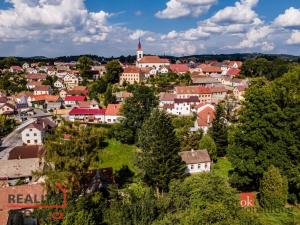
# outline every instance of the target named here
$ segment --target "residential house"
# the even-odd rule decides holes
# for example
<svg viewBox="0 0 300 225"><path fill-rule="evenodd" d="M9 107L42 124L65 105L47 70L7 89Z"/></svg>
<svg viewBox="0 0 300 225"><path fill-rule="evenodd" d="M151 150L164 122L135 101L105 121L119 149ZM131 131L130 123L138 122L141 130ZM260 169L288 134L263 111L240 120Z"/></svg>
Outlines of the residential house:
<svg viewBox="0 0 300 225"><path fill-rule="evenodd" d="M228 64L228 68L240 69L242 66L242 62L240 61L232 61Z"/></svg>
<svg viewBox="0 0 300 225"><path fill-rule="evenodd" d="M65 107L70 108L72 108L78 105L78 101L79 102L85 101L86 97L84 96L66 96L64 100L64 103Z"/></svg>
<svg viewBox="0 0 300 225"><path fill-rule="evenodd" d="M202 150L193 150L193 149L190 151L186 151L180 152L180 155L183 162L185 162L187 167L186 172L190 174L192 174L204 172L209 172L211 168L212 162L207 150L206 149Z"/></svg>
<svg viewBox="0 0 300 225"><path fill-rule="evenodd" d="M62 79L58 79L58 80L53 83L55 84L53 84L55 88L61 89L65 88L65 87L64 83Z"/></svg>
<svg viewBox="0 0 300 225"><path fill-rule="evenodd" d="M118 102L123 102L128 98L132 96L132 93L124 91L120 91L122 92L116 92L115 94L117 103Z"/></svg>
<svg viewBox="0 0 300 225"><path fill-rule="evenodd" d="M212 100L211 100L212 102L217 104L218 102L222 101L226 98L228 91L225 87L226 86L220 85L216 86L210 88L211 90L212 96Z"/></svg>
<svg viewBox="0 0 300 225"><path fill-rule="evenodd" d="M27 73L32 74L37 74L38 72L38 70L34 68L30 68L32 67L26 69L26 71Z"/></svg>
<svg viewBox="0 0 300 225"><path fill-rule="evenodd" d="M169 71L169 69L165 66L161 66L159 69L159 73L163 74L167 74Z"/></svg>
<svg viewBox="0 0 300 225"><path fill-rule="evenodd" d="M40 158L44 157L45 151L45 150L42 145L27 145L23 146L18 146L13 148L9 153L8 160L22 159L39 158Z"/></svg>
<svg viewBox="0 0 300 225"><path fill-rule="evenodd" d="M144 81L145 79L145 75L140 68L133 66L127 66L129 67L125 67L123 72L120 77L120 83L121 85L125 83L132 84L136 83L140 83Z"/></svg>
<svg viewBox="0 0 300 225"><path fill-rule="evenodd" d="M38 118L37 120L25 127L21 133L23 143L27 145L42 145L46 132L49 131L55 127L56 125L53 121L47 118Z"/></svg>
<svg viewBox="0 0 300 225"><path fill-rule="evenodd" d="M176 94L173 93L161 92L159 98L159 104L161 108L164 105L170 105L174 104L174 101L176 97Z"/></svg>
<svg viewBox="0 0 300 225"><path fill-rule="evenodd" d="M22 72L23 70L23 68L19 66L11 66L9 70L9 72L14 73Z"/></svg>
<svg viewBox="0 0 300 225"><path fill-rule="evenodd" d="M201 103L208 103L212 102L212 95L211 88L207 87L199 86L176 86L175 89L174 93L175 93L177 98L187 98L195 96L198 97Z"/></svg>
<svg viewBox="0 0 300 225"><path fill-rule="evenodd" d="M28 82L26 85L27 89L32 90L36 88L38 86L42 86L42 82L38 81L30 81L32 82Z"/></svg>
<svg viewBox="0 0 300 225"><path fill-rule="evenodd" d="M50 95L52 91L50 86L48 85L40 85L42 86L37 86L33 89L34 93L34 95L42 95L47 94L45 95Z"/></svg>
<svg viewBox="0 0 300 225"><path fill-rule="evenodd" d="M240 75L241 70L239 69L234 68L231 68L227 71L226 75L231 77L235 77Z"/></svg>
<svg viewBox="0 0 300 225"><path fill-rule="evenodd" d="M28 74L24 77L28 80L26 81L42 81L46 80L47 76L48 75L43 73L40 73L36 74Z"/></svg>
<svg viewBox="0 0 300 225"><path fill-rule="evenodd" d="M104 123L105 121L105 110L103 109L86 109L78 108L74 108L70 110L68 118L70 119L68 120L73 122L77 121L85 123Z"/></svg>
<svg viewBox="0 0 300 225"><path fill-rule="evenodd" d="M72 74L68 74L64 76L63 80L65 85L67 89L71 89L74 88L74 87L79 85L79 81L78 77Z"/></svg>
<svg viewBox="0 0 300 225"><path fill-rule="evenodd" d="M66 99L64 98L66 97L68 93L66 89L62 89L59 91L59 95L62 99Z"/></svg>
<svg viewBox="0 0 300 225"><path fill-rule="evenodd" d="M184 74L188 72L189 72L189 68L187 64L171 64L170 66L170 70L175 73L180 74Z"/></svg>
<svg viewBox="0 0 300 225"><path fill-rule="evenodd" d="M108 105L105 112L105 122L111 124L111 123L115 123L119 122L121 118L123 118L120 114L120 110L122 106L122 104L108 104Z"/></svg>
<svg viewBox="0 0 300 225"><path fill-rule="evenodd" d="M194 106L200 103L200 102L199 98L195 96L192 96L188 98L175 98L174 100L174 104L166 104L162 105L162 108L167 111L166 112L174 115L183 116L188 116L192 115Z"/></svg>
<svg viewBox="0 0 300 225"><path fill-rule="evenodd" d="M222 74L222 71L220 67L208 65L209 64L201 64L196 68L199 68L201 72L207 75L214 74Z"/></svg>
<svg viewBox="0 0 300 225"><path fill-rule="evenodd" d="M191 129L194 131L198 131L196 130L202 129L204 133L207 133L208 129L210 128L215 117L215 108L213 105L209 104L202 104L196 107L197 114L197 118L195 122L194 128Z"/></svg>
<svg viewBox="0 0 300 225"><path fill-rule="evenodd" d="M244 95L246 90L246 86L236 86L238 87L234 87L233 92L234 96L237 100L242 101L244 100Z"/></svg>
<svg viewBox="0 0 300 225"><path fill-rule="evenodd" d="M195 85L197 85L206 87L210 87L221 84L221 82L216 79L212 78L213 77L203 76L192 76L191 79L192 79L192 83Z"/></svg>
<svg viewBox="0 0 300 225"><path fill-rule="evenodd" d="M68 91L68 95L78 95L87 96L88 94L88 88L85 86L76 86L74 87L70 90Z"/></svg>
<svg viewBox="0 0 300 225"><path fill-rule="evenodd" d="M22 66L23 69L25 70L31 67L30 66L28 63L24 63Z"/></svg>
<svg viewBox="0 0 300 225"><path fill-rule="evenodd" d="M0 115L11 115L15 113L15 109L14 105L13 105L9 103L4 103L4 104L0 106Z"/></svg>

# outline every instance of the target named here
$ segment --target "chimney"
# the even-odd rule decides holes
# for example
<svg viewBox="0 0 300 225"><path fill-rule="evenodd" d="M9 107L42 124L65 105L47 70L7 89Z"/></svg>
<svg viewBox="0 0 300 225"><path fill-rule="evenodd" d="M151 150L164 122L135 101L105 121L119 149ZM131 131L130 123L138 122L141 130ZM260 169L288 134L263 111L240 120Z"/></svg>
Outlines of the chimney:
<svg viewBox="0 0 300 225"><path fill-rule="evenodd" d="M208 112L207 117L207 124L211 123L210 122L210 112Z"/></svg>

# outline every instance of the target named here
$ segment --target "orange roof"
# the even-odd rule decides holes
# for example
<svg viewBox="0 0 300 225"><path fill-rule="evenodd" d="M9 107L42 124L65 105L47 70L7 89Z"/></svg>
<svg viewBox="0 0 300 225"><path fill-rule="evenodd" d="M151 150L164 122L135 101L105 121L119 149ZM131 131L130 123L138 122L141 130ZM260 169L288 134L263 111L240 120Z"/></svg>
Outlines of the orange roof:
<svg viewBox="0 0 300 225"><path fill-rule="evenodd" d="M211 66L206 64L202 64L197 67L199 68L205 73L221 73L222 71L220 67Z"/></svg>
<svg viewBox="0 0 300 225"><path fill-rule="evenodd" d="M158 56L145 56L138 62L141 63L169 63L169 61L170 60L161 58Z"/></svg>
<svg viewBox="0 0 300 225"><path fill-rule="evenodd" d="M213 121L215 117L215 112L213 108L212 110L212 108L208 106L206 107L197 114L197 120L198 126L204 127L202 126L208 126Z"/></svg>
<svg viewBox="0 0 300 225"><path fill-rule="evenodd" d="M175 88L175 92L178 94L209 94L211 93L211 89L206 87L200 86L178 86L176 87Z"/></svg>
<svg viewBox="0 0 300 225"><path fill-rule="evenodd" d="M242 65L242 62L240 61L231 61L228 66L230 68L232 68L234 65L236 63L239 69Z"/></svg>
<svg viewBox="0 0 300 225"><path fill-rule="evenodd" d="M141 73L141 69L137 67L133 66L127 66L129 67L125 67L123 73Z"/></svg>
<svg viewBox="0 0 300 225"><path fill-rule="evenodd" d="M44 94L40 95L35 95L33 98L34 101L42 101L44 100L50 102L54 102L58 101L59 97L60 96L51 95Z"/></svg>
<svg viewBox="0 0 300 225"><path fill-rule="evenodd" d="M108 104L106 111L107 112L104 114L109 115L115 116L120 115L120 110L122 106L122 104Z"/></svg>
<svg viewBox="0 0 300 225"><path fill-rule="evenodd" d="M89 101L79 101L78 103L78 107L81 108L90 108L91 104L91 102Z"/></svg>

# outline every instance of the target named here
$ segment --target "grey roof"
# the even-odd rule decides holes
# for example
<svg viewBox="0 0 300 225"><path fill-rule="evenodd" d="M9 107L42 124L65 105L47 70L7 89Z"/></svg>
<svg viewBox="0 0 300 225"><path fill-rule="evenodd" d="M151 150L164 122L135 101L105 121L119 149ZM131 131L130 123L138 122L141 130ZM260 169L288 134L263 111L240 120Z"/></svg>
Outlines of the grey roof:
<svg viewBox="0 0 300 225"><path fill-rule="evenodd" d="M4 160L0 160L0 178L15 178L26 177L30 177L32 176L32 172L41 170L43 167L43 161L38 158L31 158L29 159Z"/></svg>
<svg viewBox="0 0 300 225"><path fill-rule="evenodd" d="M203 150L198 150L184 151L179 153L183 161L187 164L194 164L207 162L211 162L211 160L207 150L205 149Z"/></svg>

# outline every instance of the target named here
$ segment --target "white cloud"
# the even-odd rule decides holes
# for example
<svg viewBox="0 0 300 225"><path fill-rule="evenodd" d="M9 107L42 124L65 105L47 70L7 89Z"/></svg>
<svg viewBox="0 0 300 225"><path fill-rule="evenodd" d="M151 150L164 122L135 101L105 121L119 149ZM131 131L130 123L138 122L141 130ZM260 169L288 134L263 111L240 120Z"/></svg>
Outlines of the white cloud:
<svg viewBox="0 0 300 225"><path fill-rule="evenodd" d="M274 21L274 24L278 26L287 27L300 27L300 9L297 9L293 7L288 8L290 9L286 9L284 13L279 15Z"/></svg>
<svg viewBox="0 0 300 225"><path fill-rule="evenodd" d="M87 42L100 41L105 40L107 33L111 31L111 27L107 25L107 18L111 15L103 11L95 12L88 12L84 4L84 0L38 0L34 1L30 0L8 0L8 2L12 4L12 8L0 10L0 38L4 41L10 41L38 39L43 39L43 40L59 38L64 35L68 34L72 40Z"/></svg>
<svg viewBox="0 0 300 225"><path fill-rule="evenodd" d="M213 16L210 19L211 22L219 24L226 24L237 23L244 24L253 23L256 18L257 20L257 15L253 8L258 2L258 0L242 0L240 1L235 3L235 5L226 7L224 9L220 10Z"/></svg>
<svg viewBox="0 0 300 225"><path fill-rule="evenodd" d="M196 53L197 51L197 46L194 44L186 41L182 41L175 44L174 45L171 49L167 52L175 55L192 55ZM198 46L201 48L204 48L204 46L202 45Z"/></svg>
<svg viewBox="0 0 300 225"><path fill-rule="evenodd" d="M217 2L217 0L169 0L166 5L165 9L161 11L158 11L155 15L156 17L164 19L173 19L187 16L191 16L196 17L208 11L211 7L211 6Z"/></svg>
<svg viewBox="0 0 300 225"><path fill-rule="evenodd" d="M298 44L300 44L300 31L298 31L294 30L291 35L289 39L287 40L287 44L293 45Z"/></svg>
<svg viewBox="0 0 300 225"><path fill-rule="evenodd" d="M138 30L134 31L129 37L131 38L129 39L136 40L144 36L147 32L143 30Z"/></svg>
<svg viewBox="0 0 300 225"><path fill-rule="evenodd" d="M163 40L169 40L167 39L171 40L177 38L179 34L174 30L165 35L162 35L161 38Z"/></svg>
<svg viewBox="0 0 300 225"><path fill-rule="evenodd" d="M148 42L152 42L156 41L156 39L152 37L147 37L145 40Z"/></svg>

